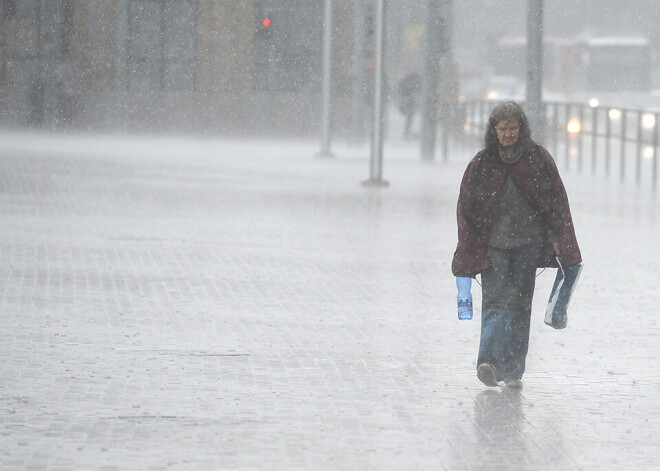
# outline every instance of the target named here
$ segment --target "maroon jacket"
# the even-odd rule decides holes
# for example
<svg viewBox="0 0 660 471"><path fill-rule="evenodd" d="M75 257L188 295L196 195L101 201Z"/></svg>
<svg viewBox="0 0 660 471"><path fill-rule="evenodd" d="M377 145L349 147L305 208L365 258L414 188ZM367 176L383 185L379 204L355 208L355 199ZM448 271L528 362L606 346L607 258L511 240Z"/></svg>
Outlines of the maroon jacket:
<svg viewBox="0 0 660 471"><path fill-rule="evenodd" d="M564 265L571 266L582 261L575 233L566 192L553 158L543 146L533 144L515 164L506 164L497 153L479 152L470 162L465 172L461 185L457 208L458 236L458 244L452 261L452 271L455 276L473 277L490 267L491 263L487 255L487 243L492 225L492 220L499 197L507 176L511 176L516 186L533 210L540 215L546 233L551 228L559 237L559 245ZM547 244L538 267L557 267L555 255L551 244Z"/></svg>

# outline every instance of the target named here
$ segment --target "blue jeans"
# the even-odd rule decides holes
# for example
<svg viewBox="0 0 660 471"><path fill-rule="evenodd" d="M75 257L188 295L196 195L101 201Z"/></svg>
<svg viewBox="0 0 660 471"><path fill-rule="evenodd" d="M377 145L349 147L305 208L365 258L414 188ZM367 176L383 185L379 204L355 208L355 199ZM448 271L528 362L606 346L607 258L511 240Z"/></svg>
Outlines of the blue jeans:
<svg viewBox="0 0 660 471"><path fill-rule="evenodd" d="M487 252L493 266L482 273L482 308L480 345L477 364L488 363L494 366L498 380L520 379L524 373L526 357L528 350L532 301L535 284L537 264L542 253L542 246L534 244L511 250L502 250L489 247Z"/></svg>

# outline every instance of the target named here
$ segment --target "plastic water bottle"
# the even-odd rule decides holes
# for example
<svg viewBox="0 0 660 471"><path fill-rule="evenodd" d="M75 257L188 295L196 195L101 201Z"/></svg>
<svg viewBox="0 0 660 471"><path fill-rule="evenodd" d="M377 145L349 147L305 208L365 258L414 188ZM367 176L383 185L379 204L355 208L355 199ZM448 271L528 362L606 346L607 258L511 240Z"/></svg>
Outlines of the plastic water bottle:
<svg viewBox="0 0 660 471"><path fill-rule="evenodd" d="M456 283L458 290L458 294L457 298L458 304L458 320L471 320L473 317L473 308L471 290L471 278L465 277L456 277Z"/></svg>

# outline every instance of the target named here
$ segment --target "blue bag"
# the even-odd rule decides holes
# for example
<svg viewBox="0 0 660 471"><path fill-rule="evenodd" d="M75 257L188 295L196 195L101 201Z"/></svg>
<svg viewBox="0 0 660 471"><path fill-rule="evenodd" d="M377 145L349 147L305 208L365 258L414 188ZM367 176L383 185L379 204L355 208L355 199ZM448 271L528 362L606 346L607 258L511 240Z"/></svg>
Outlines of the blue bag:
<svg viewBox="0 0 660 471"><path fill-rule="evenodd" d="M569 267L564 267L561 262L561 258L557 256L557 261L559 266L547 307L544 322L548 325L556 329L562 329L567 327L567 308L583 267L582 262Z"/></svg>

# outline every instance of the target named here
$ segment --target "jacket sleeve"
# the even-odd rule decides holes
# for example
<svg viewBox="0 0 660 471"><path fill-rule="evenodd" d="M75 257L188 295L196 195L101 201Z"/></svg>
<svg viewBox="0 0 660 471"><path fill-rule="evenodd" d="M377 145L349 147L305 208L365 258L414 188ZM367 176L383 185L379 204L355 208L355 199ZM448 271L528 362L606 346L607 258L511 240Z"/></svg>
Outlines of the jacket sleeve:
<svg viewBox="0 0 660 471"><path fill-rule="evenodd" d="M550 185L551 203L546 216L550 231L555 234L558 239L560 251L566 266L572 266L582 261L580 250L577 242L569 203L567 193L554 160L546 149L539 146L546 170ZM554 253L550 251L546 266L556 266L554 259Z"/></svg>
<svg viewBox="0 0 660 471"><path fill-rule="evenodd" d="M475 216L473 212L473 194L474 180L478 162L475 157L469 164L464 174L460 187L457 209L458 244L452 260L452 272L454 276L467 277L474 277L490 266L490 262L487 256L486 245L475 226Z"/></svg>

